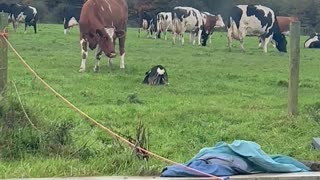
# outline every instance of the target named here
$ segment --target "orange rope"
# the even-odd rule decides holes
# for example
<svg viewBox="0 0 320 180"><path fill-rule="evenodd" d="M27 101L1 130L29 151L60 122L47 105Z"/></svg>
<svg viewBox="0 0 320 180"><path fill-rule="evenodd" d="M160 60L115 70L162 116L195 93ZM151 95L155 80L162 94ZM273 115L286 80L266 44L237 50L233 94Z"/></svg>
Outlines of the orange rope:
<svg viewBox="0 0 320 180"><path fill-rule="evenodd" d="M0 31L0 36L2 36L6 39L8 39L9 35L7 31L7 27L5 27L2 31L1 33Z"/></svg>
<svg viewBox="0 0 320 180"><path fill-rule="evenodd" d="M60 94L42 79L26 62L20 55L8 40L6 37L5 39L9 46L17 56L23 64L40 82L50 91L58 97L66 104L88 120L89 121L97 127L105 131L110 134L113 138L117 139L127 144L131 147L135 148L160 160L168 163L173 164L184 167L185 168L191 171L198 173L198 174L206 177L210 177L210 179L217 180L223 179L201 171L191 168L187 166L168 159L149 151L144 149L140 147L136 147L136 145L119 135L114 132L108 128L104 126L98 122L82 111L70 102L64 97Z"/></svg>

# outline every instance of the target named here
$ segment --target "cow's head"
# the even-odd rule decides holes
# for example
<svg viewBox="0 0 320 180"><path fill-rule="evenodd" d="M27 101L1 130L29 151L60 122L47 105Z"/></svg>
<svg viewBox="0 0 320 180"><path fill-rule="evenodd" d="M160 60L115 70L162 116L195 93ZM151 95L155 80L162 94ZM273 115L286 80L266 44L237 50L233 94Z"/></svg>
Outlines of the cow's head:
<svg viewBox="0 0 320 180"><path fill-rule="evenodd" d="M276 44L276 48L281 52L285 52L286 54L287 50L287 41L285 37L285 35L281 34L280 36L275 39Z"/></svg>
<svg viewBox="0 0 320 180"><path fill-rule="evenodd" d="M225 27L225 24L221 15L220 14L216 16L217 18L217 19L216 23L214 27L217 28L221 28Z"/></svg>
<svg viewBox="0 0 320 180"><path fill-rule="evenodd" d="M116 37L115 30L116 29L112 26L110 27L106 27L102 29L98 29L96 32L98 36L98 42L99 46L103 52L104 52L107 57L112 58L116 56L115 49L115 42L114 42Z"/></svg>

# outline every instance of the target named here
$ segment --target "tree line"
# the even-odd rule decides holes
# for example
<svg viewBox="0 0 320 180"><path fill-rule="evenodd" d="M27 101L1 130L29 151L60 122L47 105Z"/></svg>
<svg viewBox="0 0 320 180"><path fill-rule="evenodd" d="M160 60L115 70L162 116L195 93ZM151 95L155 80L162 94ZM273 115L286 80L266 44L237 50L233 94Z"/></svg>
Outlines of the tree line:
<svg viewBox="0 0 320 180"><path fill-rule="evenodd" d="M224 18L228 17L231 9L234 5L241 4L259 4L267 6L273 9L277 15L284 16L298 16L302 24L302 31L307 34L315 31L320 32L320 0L245 0L127 0L129 8L129 23L132 27L137 25L137 17L139 11L150 11L156 13L162 11L171 11L176 6L190 6L198 9L202 11L207 11L213 14L221 14ZM79 6L79 7L83 4L85 0L10 0L10 2L31 5L37 8L40 18L40 22L45 23L62 23L63 19L62 15L63 9L66 5ZM8 0L0 0L0 3L8 3Z"/></svg>

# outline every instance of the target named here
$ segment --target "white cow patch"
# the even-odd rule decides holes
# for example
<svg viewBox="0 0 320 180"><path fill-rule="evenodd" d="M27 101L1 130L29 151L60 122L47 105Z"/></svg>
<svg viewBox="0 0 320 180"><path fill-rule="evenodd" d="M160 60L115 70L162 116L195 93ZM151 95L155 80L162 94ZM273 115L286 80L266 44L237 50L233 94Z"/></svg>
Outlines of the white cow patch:
<svg viewBox="0 0 320 180"><path fill-rule="evenodd" d="M28 7L33 10L33 15L36 15L37 13L37 12L36 8L29 6Z"/></svg>
<svg viewBox="0 0 320 180"><path fill-rule="evenodd" d="M243 33L245 31L247 36L248 35L255 36L259 36L264 33L269 31L270 27L271 28L273 27L269 25L269 28L267 29L268 24L264 25L266 26L261 26L261 21L255 16L247 16L247 5L239 5L238 7L242 9L243 13L240 23L240 29ZM273 11L269 8L265 7L258 5L260 6L256 6L258 9L263 10L265 14L267 14ZM274 22L275 18L273 12L272 15L272 22Z"/></svg>
<svg viewBox="0 0 320 180"><path fill-rule="evenodd" d="M318 36L316 36L310 39L305 42L304 46L307 48L311 45L310 44L316 41L319 41Z"/></svg>
<svg viewBox="0 0 320 180"><path fill-rule="evenodd" d="M106 33L108 34L112 42L113 42L113 37L115 33L115 29L113 28L105 28Z"/></svg>
<svg viewBox="0 0 320 180"><path fill-rule="evenodd" d="M157 68L157 72L159 75L163 75L165 72L165 70L163 69Z"/></svg>
<svg viewBox="0 0 320 180"><path fill-rule="evenodd" d="M125 67L125 52L124 54L120 56L120 69L124 69Z"/></svg>
<svg viewBox="0 0 320 180"><path fill-rule="evenodd" d="M69 20L68 25L68 27L72 27L76 25L78 25L78 21L73 17Z"/></svg>

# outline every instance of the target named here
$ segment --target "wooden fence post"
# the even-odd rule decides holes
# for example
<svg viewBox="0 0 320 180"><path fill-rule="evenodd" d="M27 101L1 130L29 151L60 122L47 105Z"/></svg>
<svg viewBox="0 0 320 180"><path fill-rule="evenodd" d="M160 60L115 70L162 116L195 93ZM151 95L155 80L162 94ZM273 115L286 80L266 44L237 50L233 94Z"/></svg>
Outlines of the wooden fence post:
<svg viewBox="0 0 320 180"><path fill-rule="evenodd" d="M0 37L0 101L6 95L7 77L7 71L8 57L7 52L8 54L8 46L3 36L1 34ZM5 13L1 13L0 11L0 33L7 32L8 22L8 16L5 15Z"/></svg>
<svg viewBox="0 0 320 180"><path fill-rule="evenodd" d="M293 115L293 117L298 115L298 96L299 78L299 74L300 54L300 27L301 25L299 20L298 22L294 22L290 23L290 53L289 58L290 56L289 63L289 78L288 99L288 114L291 118Z"/></svg>

